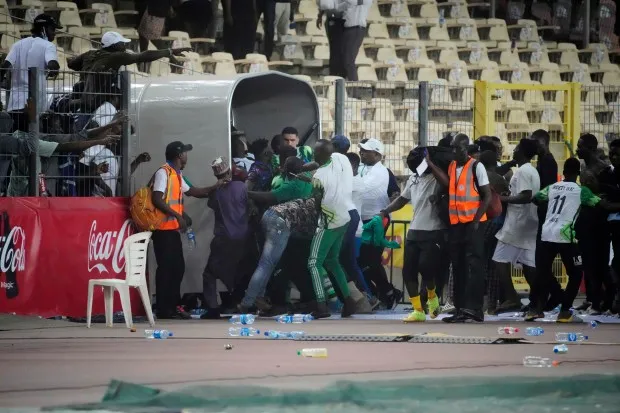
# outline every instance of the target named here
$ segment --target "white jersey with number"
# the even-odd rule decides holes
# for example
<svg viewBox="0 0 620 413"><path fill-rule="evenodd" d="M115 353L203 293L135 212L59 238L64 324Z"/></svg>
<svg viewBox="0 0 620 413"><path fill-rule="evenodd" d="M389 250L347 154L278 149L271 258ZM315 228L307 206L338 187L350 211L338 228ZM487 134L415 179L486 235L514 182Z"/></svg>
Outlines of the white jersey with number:
<svg viewBox="0 0 620 413"><path fill-rule="evenodd" d="M578 184L571 182L558 182L548 187L548 204L546 218L542 228L542 232L541 237L542 241L558 243L570 243L574 241L573 232L573 224L581 205L581 188Z"/></svg>

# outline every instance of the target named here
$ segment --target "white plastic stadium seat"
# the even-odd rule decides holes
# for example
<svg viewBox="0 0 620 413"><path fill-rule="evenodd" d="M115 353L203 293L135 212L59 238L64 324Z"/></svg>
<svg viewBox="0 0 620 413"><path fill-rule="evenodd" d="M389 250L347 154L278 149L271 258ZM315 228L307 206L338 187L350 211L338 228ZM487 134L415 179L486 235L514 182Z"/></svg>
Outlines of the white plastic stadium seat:
<svg viewBox="0 0 620 413"><path fill-rule="evenodd" d="M149 243L152 235L152 232L143 232L132 235L125 240L123 247L125 262L125 268L126 276L125 280L117 279L89 279L88 293L87 316L87 327L90 329L94 286L98 285L103 287L105 306L105 310L106 326L113 327L113 311L114 289L118 290L120 297L124 316L127 328L131 328L133 323L129 291L130 287L138 288L151 327L155 324L152 312L145 274Z"/></svg>

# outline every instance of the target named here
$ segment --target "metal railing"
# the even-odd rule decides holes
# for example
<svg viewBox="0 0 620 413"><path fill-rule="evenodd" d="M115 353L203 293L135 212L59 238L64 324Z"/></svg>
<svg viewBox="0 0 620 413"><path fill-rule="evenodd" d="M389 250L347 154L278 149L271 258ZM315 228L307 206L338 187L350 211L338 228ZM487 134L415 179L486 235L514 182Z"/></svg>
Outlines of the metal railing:
<svg viewBox="0 0 620 413"><path fill-rule="evenodd" d="M130 130L130 120L122 114L128 113L130 98L130 85L135 74L125 71L113 74L61 71L54 75L37 68L29 68L26 74L11 69L11 77L21 77L18 84L22 84L25 75L29 82L20 88L14 82L4 98L8 112L4 115L12 120L12 127L1 138L5 144L12 142L27 143L22 153L12 153L3 146L1 156L5 167L0 172L0 179L3 184L3 194L13 196L130 196L129 181L133 164L129 144Z"/></svg>

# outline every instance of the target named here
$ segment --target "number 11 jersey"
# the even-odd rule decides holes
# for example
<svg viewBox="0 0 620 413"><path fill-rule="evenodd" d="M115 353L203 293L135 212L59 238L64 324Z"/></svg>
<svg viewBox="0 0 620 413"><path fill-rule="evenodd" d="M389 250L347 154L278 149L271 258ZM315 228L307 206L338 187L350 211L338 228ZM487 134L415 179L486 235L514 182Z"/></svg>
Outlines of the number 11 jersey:
<svg viewBox="0 0 620 413"><path fill-rule="evenodd" d="M536 195L536 199L540 201L548 201L546 217L542 228L541 241L557 243L569 243L576 242L573 226L579 212L581 205L594 206L600 201L600 198L593 194L590 189L586 187L582 187L576 183L562 181L551 185L545 188Z"/></svg>

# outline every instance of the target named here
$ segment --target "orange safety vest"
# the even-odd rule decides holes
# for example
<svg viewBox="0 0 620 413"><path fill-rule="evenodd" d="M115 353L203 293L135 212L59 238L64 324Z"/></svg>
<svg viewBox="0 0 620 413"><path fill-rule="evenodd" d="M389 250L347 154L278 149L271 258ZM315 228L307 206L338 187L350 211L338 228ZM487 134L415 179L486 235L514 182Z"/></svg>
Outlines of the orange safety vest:
<svg viewBox="0 0 620 413"><path fill-rule="evenodd" d="M180 174L177 174L176 170L166 163L161 168L165 170L168 176L167 189L164 199L164 202L174 211L182 215L184 210L183 205L182 178ZM177 230L179 226L178 222L174 216L167 215L163 222L158 227L159 230Z"/></svg>
<svg viewBox="0 0 620 413"><path fill-rule="evenodd" d="M450 223L453 225L461 223L465 223L472 222L480 205L481 201L478 191L475 186L473 166L475 162L474 158L470 158L463 167L457 183L456 170L456 161L451 162L448 169L449 177L449 213ZM485 213L480 220L481 222L488 220Z"/></svg>

